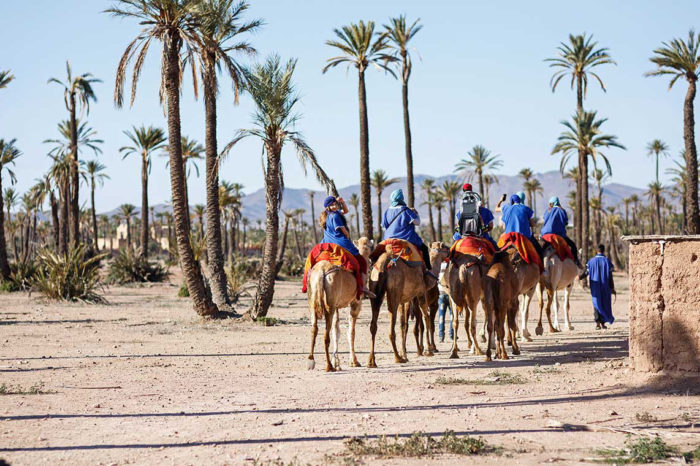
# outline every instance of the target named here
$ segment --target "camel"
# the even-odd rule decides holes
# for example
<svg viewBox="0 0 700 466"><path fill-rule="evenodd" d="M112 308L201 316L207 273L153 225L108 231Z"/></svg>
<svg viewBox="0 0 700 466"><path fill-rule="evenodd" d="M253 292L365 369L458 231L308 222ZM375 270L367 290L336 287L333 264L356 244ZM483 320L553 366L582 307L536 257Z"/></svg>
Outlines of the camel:
<svg viewBox="0 0 700 466"><path fill-rule="evenodd" d="M488 342L486 354L486 361L491 361L492 348L494 343L494 331L496 334L496 349L495 358L508 359L504 341L505 334L504 329L506 318L509 326L509 333L513 333L515 314L518 308L519 282L515 266L513 262L516 255L515 249L511 249L496 253L493 263L486 273L483 283L483 298L482 302L487 316L487 326ZM513 354L519 354L517 343L513 337Z"/></svg>
<svg viewBox="0 0 700 466"><path fill-rule="evenodd" d="M368 367L376 368L375 349L375 341L379 311L385 296L390 317L390 331L389 335L396 363L408 363L406 352L406 339L408 324L408 313L414 298L418 298L417 303L423 315L428 330L434 328L430 315L427 293L430 288L436 287L437 282L425 276L423 263L409 263L400 258L394 258L389 245L387 250L381 253L372 268L369 279L368 288L377 296L370 299L372 310L372 318L370 326L371 336L371 346ZM402 349L401 355L397 349L395 325L400 310ZM425 355L432 355L431 348L435 346L430 330L428 336L428 350Z"/></svg>
<svg viewBox="0 0 700 466"><path fill-rule="evenodd" d="M484 266L480 258L469 254L463 254L456 252L446 270L443 278L445 287L449 290L449 296L453 311L452 325L454 334L453 344L450 359L458 358L457 335L459 323L459 316L464 309L465 315L465 330L468 339L467 348L471 350L471 354L484 355L476 340L476 316L478 304L482 298L482 289L484 273Z"/></svg>
<svg viewBox="0 0 700 466"><path fill-rule="evenodd" d="M340 362L338 354L339 314L338 310L350 306L350 311L348 317L348 341L350 349L350 367L361 367L356 357L354 344L356 322L361 309L361 300L357 298L357 281L353 273L331 263L327 261L322 261L315 264L308 273L308 298L312 323L310 352L307 363L309 371L315 368L314 351L315 342L318 331L318 318L324 318L326 326L324 337L326 364L326 372L333 372L340 369ZM363 236L355 243L361 254L366 260L371 252L371 241ZM333 354L332 361L329 353L329 345L332 333L333 343ZM362 279L366 284L366 276Z"/></svg>

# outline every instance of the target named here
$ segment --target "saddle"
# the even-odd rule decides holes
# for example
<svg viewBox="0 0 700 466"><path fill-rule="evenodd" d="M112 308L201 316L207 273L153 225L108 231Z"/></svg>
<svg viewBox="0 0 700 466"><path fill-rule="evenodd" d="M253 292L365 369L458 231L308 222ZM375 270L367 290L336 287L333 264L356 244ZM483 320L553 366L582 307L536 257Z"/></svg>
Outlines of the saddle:
<svg viewBox="0 0 700 466"><path fill-rule="evenodd" d="M542 240L546 243L542 246L546 246L548 245L552 247L561 261L568 259L574 260L574 257L570 247L566 241L561 235L549 234L542 235Z"/></svg>
<svg viewBox="0 0 700 466"><path fill-rule="evenodd" d="M457 255L461 254L466 255L470 255L479 258L481 263L486 265L491 264L496 251L492 244L487 240L483 238L469 235L463 237L454 243L450 249L448 260L453 261Z"/></svg>
<svg viewBox="0 0 700 466"><path fill-rule="evenodd" d="M540 257L531 241L523 235L519 233L512 232L501 235L497 243L500 251L505 251L511 247L515 248L518 254L523 261L528 264L537 264L541 274L544 270L544 266Z"/></svg>
<svg viewBox="0 0 700 466"><path fill-rule="evenodd" d="M395 264L398 259L401 259L406 262L408 266L415 267L424 265L422 255L416 246L407 241L399 239L392 239L390 238L379 243L370 256L371 261L374 263L378 260L380 256L386 252L392 256L392 260L388 266L390 267Z"/></svg>
<svg viewBox="0 0 700 466"><path fill-rule="evenodd" d="M358 289L358 298L362 291L363 285L360 265L357 259L348 251L339 245L332 243L320 243L315 246L308 255L305 263L302 287L302 293L307 293L307 282L309 270L316 264L323 261L329 262L335 266L347 271L352 272L356 277Z"/></svg>

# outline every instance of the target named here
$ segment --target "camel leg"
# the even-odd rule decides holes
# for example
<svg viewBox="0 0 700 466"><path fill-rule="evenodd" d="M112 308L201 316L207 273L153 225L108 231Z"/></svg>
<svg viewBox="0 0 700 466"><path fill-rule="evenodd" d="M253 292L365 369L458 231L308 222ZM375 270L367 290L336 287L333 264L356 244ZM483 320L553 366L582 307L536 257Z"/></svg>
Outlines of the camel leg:
<svg viewBox="0 0 700 466"><path fill-rule="evenodd" d="M532 341L530 332L527 327L527 322L529 318L529 308L532 296L531 294L525 296L525 301L526 303L521 311L521 325L522 329L521 338L521 342ZM538 283L537 287L541 286ZM540 293L538 291L538 298Z"/></svg>
<svg viewBox="0 0 700 466"><path fill-rule="evenodd" d="M469 328L468 330L472 344L471 353L472 354L480 356L484 354L479 345L477 339L476 335L477 319L477 305L473 303L469 307Z"/></svg>
<svg viewBox="0 0 700 466"><path fill-rule="evenodd" d="M435 325L438 309L437 302L434 302L429 305L430 321L430 326L427 330L429 333L429 342L428 348L430 355L431 355L439 351L436 346L435 337Z"/></svg>
<svg viewBox="0 0 700 466"><path fill-rule="evenodd" d="M422 343L421 327L421 323L417 317L414 322L413 330L414 338L416 342L417 356L423 356L422 349Z"/></svg>
<svg viewBox="0 0 700 466"><path fill-rule="evenodd" d="M561 331L561 327L559 323L559 294L556 288L555 288L552 293L554 313L554 327L559 331Z"/></svg>
<svg viewBox="0 0 700 466"><path fill-rule="evenodd" d="M315 341L317 336L318 330L318 318L315 312L312 315L311 341L310 346L310 353L308 357L307 364L307 368L312 371L315 367L314 353Z"/></svg>
<svg viewBox="0 0 700 466"><path fill-rule="evenodd" d="M564 306L565 326L569 331L573 331L575 329L571 323L570 314L570 295L572 288L573 284L571 284L565 288L564 293Z"/></svg>
<svg viewBox="0 0 700 466"><path fill-rule="evenodd" d="M426 300L416 300L416 304L421 311L422 319L422 327L421 325L422 332L425 336L426 345L427 349L423 355L429 357L434 355L432 348L435 347L434 334L434 322L432 318L430 307ZM423 340L422 335L421 337L421 343ZM422 351L425 348L421 348Z"/></svg>
<svg viewBox="0 0 700 466"><path fill-rule="evenodd" d="M517 301L511 305L509 312L508 321L508 325L512 347L512 353L515 355L520 355L520 350L517 341L517 336L516 338L517 330L517 319L516 315L518 307ZM527 298L529 302L529 298Z"/></svg>
<svg viewBox="0 0 700 466"><path fill-rule="evenodd" d="M536 289L538 299L539 309L539 319L538 324L535 330L537 336L543 335L542 316L544 304L544 299L543 292L544 284L540 281L537 286Z"/></svg>
<svg viewBox="0 0 700 466"><path fill-rule="evenodd" d="M336 370L331 363L331 360L329 352L329 348L331 336L331 331L333 323L333 317L327 313L325 315L325 322L326 326L324 336L324 342L326 361L326 372L333 372Z"/></svg>
<svg viewBox="0 0 700 466"><path fill-rule="evenodd" d="M456 306L454 302L452 302L453 308L453 317L452 321L453 335L454 336L452 349L451 353L449 357L451 359L457 359L459 350L457 344L457 338L459 323L459 314L461 313L462 309Z"/></svg>
<svg viewBox="0 0 700 466"><path fill-rule="evenodd" d="M472 340L472 336L470 330L470 321L471 323L470 315L470 311L467 302L467 307L464 308L464 318L465 316L464 324L464 328L467 339L467 345L466 349L470 354L474 354L474 344Z"/></svg>
<svg viewBox="0 0 700 466"><path fill-rule="evenodd" d="M481 341L484 343L488 342L487 341L486 333L488 330L488 321L489 317L486 309L482 301L482 306L484 314L484 320L483 325L480 332Z"/></svg>
<svg viewBox="0 0 700 466"><path fill-rule="evenodd" d="M359 301L354 301L350 306L350 311L348 317L348 342L350 350L350 366L353 367L362 367L356 357L354 342L355 338L355 329L358 316L361 309L361 305Z"/></svg>
<svg viewBox="0 0 700 466"><path fill-rule="evenodd" d="M505 324L504 319L496 317L496 322L497 346L497 352L496 357L502 359L507 360L508 358L504 341L505 337L505 330L504 328Z"/></svg>
<svg viewBox="0 0 700 466"><path fill-rule="evenodd" d="M399 317L400 321L401 341L400 358L407 360L407 351L406 347L408 328L408 313L410 308L410 304L404 304L399 307L399 311L400 313Z"/></svg>
<svg viewBox="0 0 700 466"><path fill-rule="evenodd" d="M339 337L340 332L339 317L339 312L337 309L333 312L332 327L332 335L333 351L332 356L333 365L336 370L340 370L340 360L338 355Z"/></svg>
<svg viewBox="0 0 700 466"><path fill-rule="evenodd" d="M372 308L372 317L370 327L371 339L370 356L369 354L368 367L371 368L376 368L375 349L375 343L378 324L379 307L375 310L373 305Z"/></svg>
<svg viewBox="0 0 700 466"><path fill-rule="evenodd" d="M548 289L547 291L547 295L548 299L547 301L546 312L548 320L549 326L549 332L551 333L555 333L559 331L552 325L551 310L552 305L553 301L553 293L552 291Z"/></svg>
<svg viewBox="0 0 700 466"><path fill-rule="evenodd" d="M399 307L387 300L388 308L389 308L390 320L389 338L395 358L395 363L401 363L406 362L401 357L397 349L396 338L396 332L395 325L396 327L397 314L399 311Z"/></svg>

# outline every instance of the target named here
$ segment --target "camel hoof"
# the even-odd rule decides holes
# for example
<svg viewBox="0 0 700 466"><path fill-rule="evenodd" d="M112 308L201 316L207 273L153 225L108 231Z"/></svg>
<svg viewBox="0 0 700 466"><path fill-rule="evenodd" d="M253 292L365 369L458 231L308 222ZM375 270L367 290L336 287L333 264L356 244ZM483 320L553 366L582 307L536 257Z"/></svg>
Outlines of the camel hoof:
<svg viewBox="0 0 700 466"><path fill-rule="evenodd" d="M353 360L350 365L352 367L362 367L358 360Z"/></svg>
<svg viewBox="0 0 700 466"><path fill-rule="evenodd" d="M407 358L399 357L397 358L395 358L395 363L400 364L404 364L408 362L408 360Z"/></svg>
<svg viewBox="0 0 700 466"><path fill-rule="evenodd" d="M477 356L482 356L484 355L483 351L482 351L479 349L477 349L473 354Z"/></svg>
<svg viewBox="0 0 700 466"><path fill-rule="evenodd" d="M480 337L482 342L485 343L486 343L487 339L485 335L483 334L481 334Z"/></svg>
<svg viewBox="0 0 700 466"><path fill-rule="evenodd" d="M308 359L307 362L307 369L309 370L313 370L315 367L315 360L311 359Z"/></svg>
<svg viewBox="0 0 700 466"><path fill-rule="evenodd" d="M439 352L437 348L438 347L432 346L434 347L429 348L432 353L437 353Z"/></svg>
<svg viewBox="0 0 700 466"><path fill-rule="evenodd" d="M561 330L552 327L551 329L550 327L550 333L559 333L560 331Z"/></svg>
<svg viewBox="0 0 700 466"><path fill-rule="evenodd" d="M507 356L508 355L504 353L501 358L503 360L507 360L510 358Z"/></svg>
<svg viewBox="0 0 700 466"><path fill-rule="evenodd" d="M458 353L456 352L452 352L449 357L449 359L459 359Z"/></svg>
<svg viewBox="0 0 700 466"><path fill-rule="evenodd" d="M513 355L520 355L521 353L519 349L520 348L514 348L513 351Z"/></svg>
<svg viewBox="0 0 700 466"><path fill-rule="evenodd" d="M377 368L377 367L376 363L372 362L369 362L367 367L370 368Z"/></svg>
<svg viewBox="0 0 700 466"><path fill-rule="evenodd" d="M330 365L326 367L326 372L336 372L336 369Z"/></svg>
<svg viewBox="0 0 700 466"><path fill-rule="evenodd" d="M425 352L423 355L423 356L428 357L433 357L434 355L434 353L433 352L429 350L430 351Z"/></svg>
<svg viewBox="0 0 700 466"><path fill-rule="evenodd" d="M492 360L491 356L489 355L487 355L485 359L485 362L491 362Z"/></svg>
<svg viewBox="0 0 700 466"><path fill-rule="evenodd" d="M574 326L570 324L568 327L569 331L573 331L574 330Z"/></svg>
<svg viewBox="0 0 700 466"><path fill-rule="evenodd" d="M425 355L422 350L418 350L417 353L417 357L420 357Z"/></svg>

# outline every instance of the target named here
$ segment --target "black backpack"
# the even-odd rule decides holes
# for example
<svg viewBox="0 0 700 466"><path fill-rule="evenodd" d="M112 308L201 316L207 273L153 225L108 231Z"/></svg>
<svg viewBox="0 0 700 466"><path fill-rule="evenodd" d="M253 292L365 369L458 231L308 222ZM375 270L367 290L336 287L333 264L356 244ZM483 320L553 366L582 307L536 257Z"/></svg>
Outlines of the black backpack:
<svg viewBox="0 0 700 466"><path fill-rule="evenodd" d="M461 212L458 226L460 235L467 235L469 234L478 236L482 234L483 224L479 211L479 207L481 203L481 198L479 194L471 191L467 191L462 194Z"/></svg>

